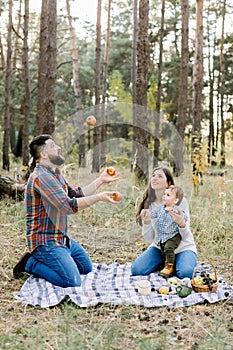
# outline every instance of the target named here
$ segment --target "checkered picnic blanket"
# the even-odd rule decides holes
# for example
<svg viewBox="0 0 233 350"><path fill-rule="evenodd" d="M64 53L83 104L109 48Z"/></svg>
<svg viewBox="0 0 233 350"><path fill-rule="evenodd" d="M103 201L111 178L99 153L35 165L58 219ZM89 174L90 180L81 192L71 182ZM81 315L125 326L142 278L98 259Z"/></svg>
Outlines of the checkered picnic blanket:
<svg viewBox="0 0 233 350"><path fill-rule="evenodd" d="M82 276L82 285L79 287L74 287L62 288L51 284L43 279L39 279L31 276L26 280L20 291L15 294L15 298L25 305L38 306L44 308L53 306L58 304L64 300L69 300L81 307L88 307L103 303L111 305L134 305L143 306L147 308L167 306L170 307L183 307L205 302L214 303L221 300L225 300L233 296L233 288L226 283L223 278L218 276L219 285L217 291L213 293L206 292L204 293L197 293L193 291L188 297L182 298L177 295L162 295L157 292L159 286L166 284L166 280L157 273L153 273L147 276L131 276L131 263L120 264L116 262L109 265L103 264L93 264L93 270L88 274ZM149 296L142 296L137 289L137 282L143 279L150 280L152 291ZM182 280L178 281L182 284Z"/></svg>

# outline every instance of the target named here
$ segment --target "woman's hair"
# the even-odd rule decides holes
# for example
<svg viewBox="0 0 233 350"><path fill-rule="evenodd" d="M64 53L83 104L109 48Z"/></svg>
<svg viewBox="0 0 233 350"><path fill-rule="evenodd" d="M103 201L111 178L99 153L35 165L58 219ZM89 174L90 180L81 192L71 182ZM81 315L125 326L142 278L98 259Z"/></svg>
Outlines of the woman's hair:
<svg viewBox="0 0 233 350"><path fill-rule="evenodd" d="M138 222L141 226L142 224L140 214L143 208L144 209L148 209L152 202L153 203L156 199L155 191L151 186L151 182L149 179L149 184L148 186L144 192L142 198L139 203L136 213L136 222ZM162 167L158 167L154 169L153 168L152 174L156 171L161 170L163 171L165 175L167 180L168 186L173 185L174 185L174 180L171 172L168 168Z"/></svg>

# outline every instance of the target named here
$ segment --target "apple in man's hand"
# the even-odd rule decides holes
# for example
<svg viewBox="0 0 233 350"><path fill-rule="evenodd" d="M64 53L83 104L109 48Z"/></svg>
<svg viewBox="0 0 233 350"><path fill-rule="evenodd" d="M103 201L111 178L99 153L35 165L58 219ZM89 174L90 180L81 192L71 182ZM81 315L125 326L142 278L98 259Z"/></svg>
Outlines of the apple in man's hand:
<svg viewBox="0 0 233 350"><path fill-rule="evenodd" d="M121 201L122 197L121 193L117 192L114 192L112 195L113 200L117 201Z"/></svg>
<svg viewBox="0 0 233 350"><path fill-rule="evenodd" d="M111 166L107 168L107 173L111 176L115 175L116 173L116 169L112 166Z"/></svg>

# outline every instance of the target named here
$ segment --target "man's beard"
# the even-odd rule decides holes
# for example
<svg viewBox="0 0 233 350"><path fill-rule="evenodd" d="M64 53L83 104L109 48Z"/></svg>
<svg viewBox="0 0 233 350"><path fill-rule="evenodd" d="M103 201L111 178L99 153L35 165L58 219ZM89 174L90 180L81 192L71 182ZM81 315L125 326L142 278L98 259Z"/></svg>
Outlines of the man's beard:
<svg viewBox="0 0 233 350"><path fill-rule="evenodd" d="M48 157L51 163L58 166L62 165L65 161L65 158L63 156L59 155L55 156L56 155L48 155Z"/></svg>

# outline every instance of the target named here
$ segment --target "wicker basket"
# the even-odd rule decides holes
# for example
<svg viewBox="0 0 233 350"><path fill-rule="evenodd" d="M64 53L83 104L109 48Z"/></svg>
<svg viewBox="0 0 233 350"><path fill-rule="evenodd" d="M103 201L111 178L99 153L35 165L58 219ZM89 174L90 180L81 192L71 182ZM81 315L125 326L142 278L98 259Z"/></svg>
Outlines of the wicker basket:
<svg viewBox="0 0 233 350"><path fill-rule="evenodd" d="M216 292L216 291L218 287L218 282L216 270L215 266L210 262L203 262L196 266L193 272L191 283L192 286L195 292ZM213 284L211 289L207 286L209 285L197 285L194 280L195 276L195 274L200 268L201 265L209 265L212 267L214 275L214 279L217 281Z"/></svg>

